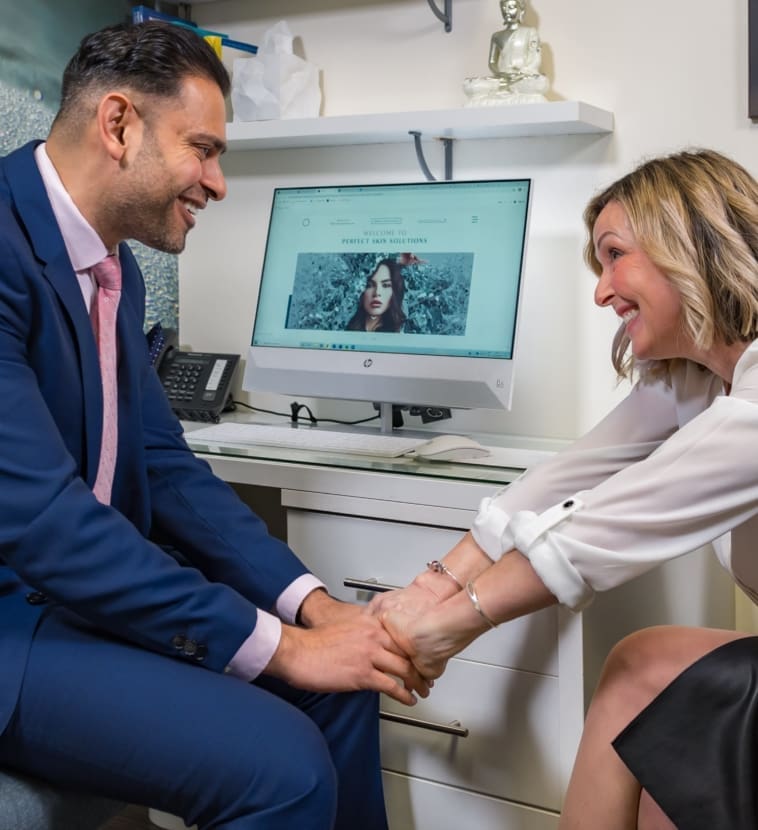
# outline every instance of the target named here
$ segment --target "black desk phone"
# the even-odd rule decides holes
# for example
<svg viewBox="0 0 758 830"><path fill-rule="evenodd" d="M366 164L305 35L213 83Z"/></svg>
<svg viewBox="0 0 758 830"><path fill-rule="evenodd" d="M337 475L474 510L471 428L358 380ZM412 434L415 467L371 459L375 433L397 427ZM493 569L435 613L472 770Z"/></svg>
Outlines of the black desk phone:
<svg viewBox="0 0 758 830"><path fill-rule="evenodd" d="M231 386L240 355L180 351L177 347L177 333L171 329L161 329L156 332L152 331L148 335L152 360L173 410L180 419L210 422L217 422L222 411L234 409L231 399Z"/></svg>

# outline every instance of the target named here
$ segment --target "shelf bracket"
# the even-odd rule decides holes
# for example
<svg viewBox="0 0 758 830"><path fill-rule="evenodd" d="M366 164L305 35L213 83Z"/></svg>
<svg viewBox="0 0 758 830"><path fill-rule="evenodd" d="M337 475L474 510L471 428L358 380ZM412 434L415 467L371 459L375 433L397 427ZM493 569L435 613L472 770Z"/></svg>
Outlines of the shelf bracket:
<svg viewBox="0 0 758 830"><path fill-rule="evenodd" d="M425 177L429 181L434 181L436 180L429 168L424 157L421 141L421 132L412 130L408 133L413 137L416 154L419 165ZM454 139L444 137L439 139L444 143L444 178L447 182L452 179L453 158L453 143Z"/></svg>
<svg viewBox="0 0 758 830"><path fill-rule="evenodd" d="M445 30L446 34L452 31L452 0L444 0L444 11L440 11L434 0L427 0L429 6L436 17L444 23Z"/></svg>

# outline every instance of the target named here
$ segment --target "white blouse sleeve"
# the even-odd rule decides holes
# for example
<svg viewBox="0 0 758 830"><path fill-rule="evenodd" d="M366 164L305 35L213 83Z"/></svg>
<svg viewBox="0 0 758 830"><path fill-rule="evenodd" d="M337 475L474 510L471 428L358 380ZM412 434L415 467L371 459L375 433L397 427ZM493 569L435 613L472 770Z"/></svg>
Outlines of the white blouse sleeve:
<svg viewBox="0 0 758 830"><path fill-rule="evenodd" d="M483 500L471 531L479 545L493 560L513 548L513 538L507 529L512 516L523 509L540 513L560 500L564 500L578 491L592 488L620 470L647 456L678 428L675 396L671 387L662 382L652 383L639 382L625 399L589 432L551 459L537 465L493 496Z"/></svg>
<svg viewBox="0 0 758 830"><path fill-rule="evenodd" d="M476 541L492 556L517 547L528 559L549 590L563 603L578 610L591 601L595 592L619 585L662 562L696 549L758 514L758 471L751 448L758 435L758 350L753 350L736 376L731 397L719 397L707 406L714 393L713 376L690 365L687 376L671 389L659 384L638 384L626 400L578 444L520 480L509 498L509 487L483 506L472 530ZM551 507L536 495L542 482L554 498ZM557 488L573 483L579 485L558 493Z"/></svg>

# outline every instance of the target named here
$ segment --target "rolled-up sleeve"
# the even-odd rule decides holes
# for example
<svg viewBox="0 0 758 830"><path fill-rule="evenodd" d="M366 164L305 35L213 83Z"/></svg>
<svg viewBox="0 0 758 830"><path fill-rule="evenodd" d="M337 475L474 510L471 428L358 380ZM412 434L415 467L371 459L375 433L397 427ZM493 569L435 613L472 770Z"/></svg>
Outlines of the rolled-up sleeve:
<svg viewBox="0 0 758 830"><path fill-rule="evenodd" d="M676 427L662 397L658 412L646 410L655 399L638 387L598 431L534 472L482 504L471 532L479 545L493 558L515 548L526 556L548 589L565 605L578 610L589 603L596 592L615 587L668 560L697 549L754 517L758 512L758 468L749 450L758 434L758 363L754 349L736 374L731 397L714 397L714 385L701 377L699 391L682 377L673 403L681 428ZM537 510L524 503L544 490L556 497L555 481L561 486L571 483L571 465L576 465L576 487L546 506L536 498ZM656 424L641 431L633 422L638 416L641 423ZM619 443L606 439L615 434ZM624 442L624 423L629 431Z"/></svg>
<svg viewBox="0 0 758 830"><path fill-rule="evenodd" d="M578 498L567 499L539 514L529 511L520 511L511 517L497 508L496 499L485 499L472 529L472 533L479 546L493 558L498 553L516 549L528 556L533 567L547 588L564 604L578 611L592 599L594 592L562 550L551 545L553 528L564 521L573 513L584 505Z"/></svg>

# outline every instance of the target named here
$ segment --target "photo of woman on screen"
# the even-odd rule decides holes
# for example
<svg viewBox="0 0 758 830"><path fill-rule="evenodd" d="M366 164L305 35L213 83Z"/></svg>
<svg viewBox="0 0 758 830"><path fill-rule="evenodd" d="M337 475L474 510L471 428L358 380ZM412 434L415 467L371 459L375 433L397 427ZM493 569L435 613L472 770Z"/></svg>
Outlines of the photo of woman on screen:
<svg viewBox="0 0 758 830"><path fill-rule="evenodd" d="M380 260L366 281L366 285L358 301L358 307L347 325L345 330L396 332L402 331L406 318L402 305L405 292L405 282L399 261L386 258Z"/></svg>

